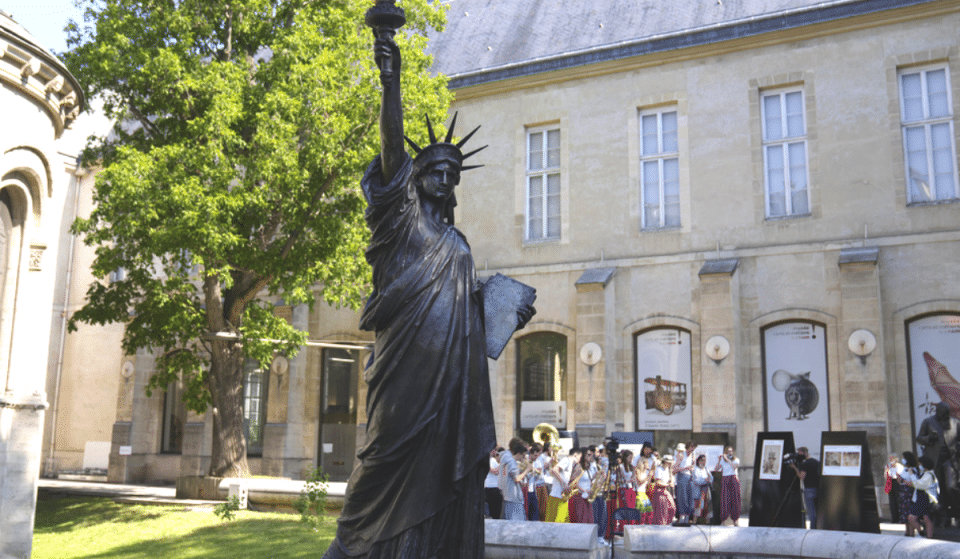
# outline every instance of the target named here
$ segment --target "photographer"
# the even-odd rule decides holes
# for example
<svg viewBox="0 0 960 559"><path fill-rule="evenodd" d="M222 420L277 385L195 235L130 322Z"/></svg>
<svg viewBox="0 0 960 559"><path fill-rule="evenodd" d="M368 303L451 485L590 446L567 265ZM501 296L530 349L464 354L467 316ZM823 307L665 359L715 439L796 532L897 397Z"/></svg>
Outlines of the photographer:
<svg viewBox="0 0 960 559"><path fill-rule="evenodd" d="M797 451L797 459L789 464L795 470L804 487L803 492L803 497L808 519L810 520L810 529L816 529L817 515L816 505L820 475L820 462L810 456L807 447L800 447Z"/></svg>

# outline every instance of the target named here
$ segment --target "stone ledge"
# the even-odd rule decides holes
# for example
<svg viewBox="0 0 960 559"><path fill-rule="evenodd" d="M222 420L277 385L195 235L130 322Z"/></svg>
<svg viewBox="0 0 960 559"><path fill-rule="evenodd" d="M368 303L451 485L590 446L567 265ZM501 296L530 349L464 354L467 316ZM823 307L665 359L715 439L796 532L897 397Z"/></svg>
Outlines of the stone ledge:
<svg viewBox="0 0 960 559"><path fill-rule="evenodd" d="M735 558L846 559L879 559L907 557L914 559L937 559L960 558L960 546L952 542L895 536L849 532L782 528L746 528L715 526L692 526L688 528L642 525L625 527L623 552L618 552L617 557L644 558L660 558L665 556Z"/></svg>
<svg viewBox="0 0 960 559"><path fill-rule="evenodd" d="M564 559L568 558L597 559L609 557L610 551L608 547L601 547L598 543L596 524L585 524L525 522L485 519L485 559Z"/></svg>

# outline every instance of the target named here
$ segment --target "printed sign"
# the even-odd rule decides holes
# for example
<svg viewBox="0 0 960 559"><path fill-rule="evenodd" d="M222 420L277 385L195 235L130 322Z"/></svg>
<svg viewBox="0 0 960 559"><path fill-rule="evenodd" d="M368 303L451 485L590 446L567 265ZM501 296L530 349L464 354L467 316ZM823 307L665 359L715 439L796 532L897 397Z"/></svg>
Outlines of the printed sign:
<svg viewBox="0 0 960 559"><path fill-rule="evenodd" d="M847 476L856 477L860 476L861 470L861 446L857 445L824 445L823 469L822 474L825 476Z"/></svg>
<svg viewBox="0 0 960 559"><path fill-rule="evenodd" d="M960 354L957 350L960 345L960 316L941 314L910 321L907 327L910 357L909 364L911 384L912 412L914 419L913 433L916 434L923 419L934 414L936 404L942 401L950 407L952 416L960 418L960 385L953 375L960 373Z"/></svg>
<svg viewBox="0 0 960 559"><path fill-rule="evenodd" d="M638 399L636 407L638 417L637 430L692 430L692 408L688 404L691 380L691 338L689 332L674 328L657 328L639 334L636 338L636 378Z"/></svg>
<svg viewBox="0 0 960 559"><path fill-rule="evenodd" d="M766 431L793 431L796 447L807 447L812 456L819 452L821 433L829 430L829 409L825 330L823 326L807 322L788 322L766 328L763 332L763 348L764 360Z"/></svg>
<svg viewBox="0 0 960 559"><path fill-rule="evenodd" d="M522 401L520 413L520 427L524 429L531 429L542 423L547 423L559 429L566 429L566 402L562 401Z"/></svg>
<svg viewBox="0 0 960 559"><path fill-rule="evenodd" d="M783 452L784 440L765 440L762 447L759 479L768 480L779 480L781 477L781 471L783 463Z"/></svg>

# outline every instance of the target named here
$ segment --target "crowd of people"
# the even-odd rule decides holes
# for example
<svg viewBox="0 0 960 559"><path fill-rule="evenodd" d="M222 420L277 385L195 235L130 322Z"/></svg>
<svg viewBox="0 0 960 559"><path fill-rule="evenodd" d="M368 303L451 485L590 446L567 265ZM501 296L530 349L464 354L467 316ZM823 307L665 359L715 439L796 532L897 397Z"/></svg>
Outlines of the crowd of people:
<svg viewBox="0 0 960 559"><path fill-rule="evenodd" d="M938 503L939 493L939 483L934 472L935 464L929 456L922 456L918 459L912 451L905 451L900 459L894 454L889 455L885 473L885 492L889 495L891 514L894 520L905 524L905 536L912 537L917 533L933 539L934 529L934 511Z"/></svg>
<svg viewBox="0 0 960 559"><path fill-rule="evenodd" d="M697 443L678 444L674 453L661 456L651 444L645 443L637 456L630 450L619 451L594 445L571 449L565 457L558 456L559 447L537 443L530 445L518 438L513 438L505 448L498 446L490 452L490 468L484 485L488 517L517 521L567 522L597 524L599 541L606 546L614 534L622 533L624 524L672 524L683 527L692 523L709 524L713 519L713 471L721 472L720 498L721 522L737 523L741 508L741 491L738 471L740 462L732 447L727 447L715 464L707 464L706 454L696 452Z"/></svg>

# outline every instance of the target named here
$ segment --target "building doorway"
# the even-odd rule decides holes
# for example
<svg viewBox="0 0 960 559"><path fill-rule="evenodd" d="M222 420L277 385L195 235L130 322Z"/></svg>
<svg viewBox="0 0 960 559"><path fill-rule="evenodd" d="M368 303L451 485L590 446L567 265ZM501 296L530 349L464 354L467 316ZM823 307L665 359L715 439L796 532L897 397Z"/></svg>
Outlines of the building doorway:
<svg viewBox="0 0 960 559"><path fill-rule="evenodd" d="M337 348L323 348L322 353L322 384L320 408L319 465L328 476L330 481L346 481L352 472L356 453L358 381L360 372L360 351Z"/></svg>

